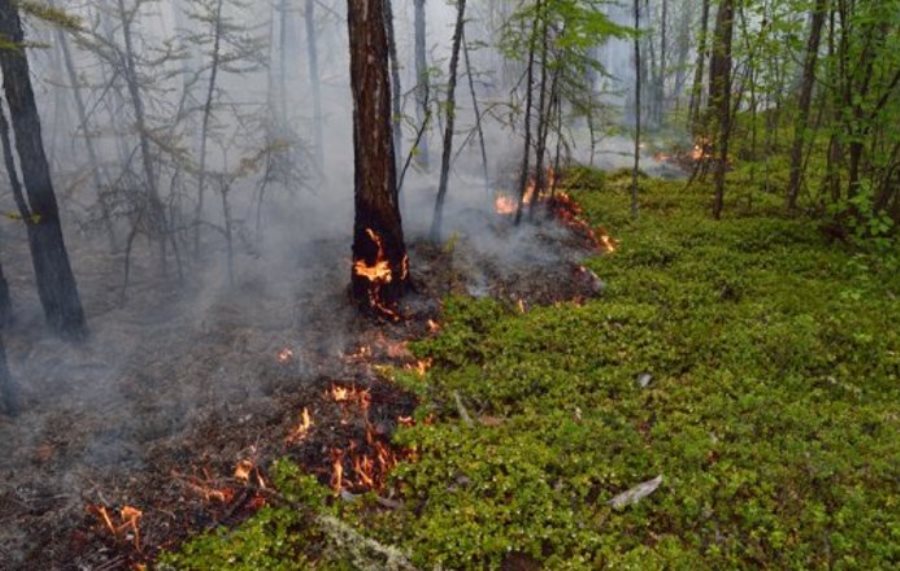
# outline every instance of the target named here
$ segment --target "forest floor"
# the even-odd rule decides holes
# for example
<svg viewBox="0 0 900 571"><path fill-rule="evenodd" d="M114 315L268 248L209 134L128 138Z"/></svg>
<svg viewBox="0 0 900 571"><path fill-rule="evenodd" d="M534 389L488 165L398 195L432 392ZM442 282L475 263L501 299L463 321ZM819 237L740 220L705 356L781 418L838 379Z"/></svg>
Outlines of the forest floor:
<svg viewBox="0 0 900 571"><path fill-rule="evenodd" d="M410 344L414 358L431 363L426 374L387 364L377 375L416 396L418 405L412 419L392 435L392 446L404 456L378 493L338 495L287 459L271 469L278 491L255 517L235 529L222 528L194 540L160 561L179 569L432 568L556 569L891 568L900 560L900 409L900 299L900 276L896 256L876 256L828 241L814 220L783 217L781 197L757 191L756 182L733 175L724 220L709 218L711 190L701 182L686 190L683 181L642 180L640 220L629 219L628 176L576 169L563 180L594 226L602 224L615 239L615 252L590 257L584 264L606 282L603 295L562 302L522 305L511 299L452 295L443 303L440 332Z"/></svg>
<svg viewBox="0 0 900 571"><path fill-rule="evenodd" d="M105 254L102 247L76 239L69 243L92 333L88 342L74 346L45 334L37 301L24 293L33 291L25 248L7 252L18 322L4 334L14 373L23 393L24 413L16 419L0 418L0 569L131 569L194 536L221 526L234 527L272 501L270 469L275 458L289 458L326 487L343 471L339 485L345 497L371 489L385 490L387 471L405 455L390 442L400 422L410 422L417 402L414 393L386 380L384 366L416 373L428 364L411 353L407 342L434 334L443 299L451 295L489 297L530 306L595 295L597 284L579 270L578 261L587 255L586 236L553 222L516 230L505 216L473 211L466 217L477 231L455 234L451 246L440 249L420 241L410 247L416 290L404 304L401 324L361 318L348 300L349 250L345 238L323 239L291 246L274 258L242 259L236 284L230 288L219 269L193 270L198 277L179 286L172 267L164 278L151 249L138 251L127 297L122 298L122 255ZM395 502L383 492L382 502Z"/></svg>

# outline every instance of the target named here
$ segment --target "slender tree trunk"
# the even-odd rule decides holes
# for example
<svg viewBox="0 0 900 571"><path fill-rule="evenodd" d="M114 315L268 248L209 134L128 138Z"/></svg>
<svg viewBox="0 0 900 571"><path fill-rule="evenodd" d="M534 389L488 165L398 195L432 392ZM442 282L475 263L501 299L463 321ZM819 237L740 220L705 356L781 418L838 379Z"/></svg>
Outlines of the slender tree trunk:
<svg viewBox="0 0 900 571"><path fill-rule="evenodd" d="M85 337L87 332L84 314L63 236L58 206L43 145L41 126L31 82L28 61L23 45L24 35L17 8L10 0L0 0L0 34L18 46L22 46L22 50L0 49L0 65L3 75L3 85L10 112L28 203L28 210L25 217L38 291L48 323L53 330L66 337L77 339ZM0 129L9 132L4 114ZM9 173L11 178L17 176L14 170Z"/></svg>
<svg viewBox="0 0 900 571"><path fill-rule="evenodd" d="M458 66L465 21L466 0L458 0L456 25L452 45L446 105L446 118L440 179L431 233L432 241L439 241L441 237L443 210L448 188L450 167L456 114L456 92L458 73Z"/></svg>
<svg viewBox="0 0 900 571"><path fill-rule="evenodd" d="M787 200L787 209L793 212L796 208L801 184L803 159L802 152L808 127L810 107L822 30L826 14L828 0L816 0L815 8L812 15L811 24L803 70L803 75L798 104L798 113L791 156L791 166Z"/></svg>
<svg viewBox="0 0 900 571"><path fill-rule="evenodd" d="M708 38L708 24L710 8L710 0L703 0L702 9L700 33L698 44L696 65L689 107L689 127L695 140L700 133L701 125L702 89L705 70L705 64L708 56L707 52Z"/></svg>
<svg viewBox="0 0 900 571"><path fill-rule="evenodd" d="M396 45L392 0L384 0L385 25L389 54L392 90L392 114L391 119L395 159L399 161L403 155L402 146L403 139L402 124L402 90L400 78L400 68ZM397 168L398 172L400 168L399 162ZM394 190L399 193L399 188Z"/></svg>
<svg viewBox="0 0 900 571"><path fill-rule="evenodd" d="M426 46L427 36L425 8L425 0L414 0L415 12L414 22L415 32L415 70L417 79L416 96L417 120L419 125L424 125L430 115L427 107L430 96L430 77L427 60ZM426 132L421 139L418 150L418 164L427 171L430 163L428 137Z"/></svg>
<svg viewBox="0 0 900 571"><path fill-rule="evenodd" d="M656 100L655 107L657 114L655 120L657 125L661 125L663 115L665 100L665 85L668 68L667 56L668 28L668 0L662 0L661 7L660 42L660 52L659 69L656 88Z"/></svg>
<svg viewBox="0 0 900 571"><path fill-rule="evenodd" d="M3 330L14 322L14 318L12 308L12 302L8 282L5 276L2 264L0 264L0 330Z"/></svg>
<svg viewBox="0 0 900 571"><path fill-rule="evenodd" d="M317 167L323 175L325 171L324 162L324 119L322 113L321 88L321 82L318 58L317 35L315 23L315 0L306 0L305 7L305 16L307 43L307 52L314 117L314 139Z"/></svg>
<svg viewBox="0 0 900 571"><path fill-rule="evenodd" d="M207 171L207 161L210 121L211 121L221 55L222 13L224 0L217 0L213 26L213 42L211 56L210 74L207 86L206 96L204 102L200 136L200 161L198 177L198 199L194 219L194 256L198 258L200 251L200 222L203 216L205 198Z"/></svg>
<svg viewBox="0 0 900 571"><path fill-rule="evenodd" d="M280 120L283 126L288 122L287 84L287 34L289 18L288 13L288 0L281 0L279 6L279 16L280 20L279 29L278 96L278 103Z"/></svg>
<svg viewBox="0 0 900 571"><path fill-rule="evenodd" d="M409 262L404 241L402 223L396 193L396 164L391 136L391 89L389 75L389 51L385 27L384 0L348 0L348 24L350 43L351 86L354 105L355 210L352 278L351 287L353 298L363 308L381 315L398 318L396 304L410 285Z"/></svg>
<svg viewBox="0 0 900 571"><path fill-rule="evenodd" d="M62 28L56 28L55 35L62 54L64 63L76 106L76 110L78 114L79 128L83 132L85 149L90 163L91 173L103 219L111 249L115 251L117 247L117 243L112 219L108 204L103 195L104 186L102 169L88 125L87 110L81 88L81 83L74 62L66 33ZM55 2L51 1L50 6L55 8Z"/></svg>
<svg viewBox="0 0 900 571"><path fill-rule="evenodd" d="M545 178L544 167L544 160L546 149L546 142L548 134L548 126L549 114L547 110L547 87L549 43L549 24L546 14L538 13L538 17L542 18L541 29L541 72L539 90L537 135L536 148L535 191L529 210L529 216L533 217L537 207L538 199L544 191Z"/></svg>
<svg viewBox="0 0 900 571"><path fill-rule="evenodd" d="M124 42L124 67L123 72L135 116L135 126L138 133L141 157L148 191L148 201L146 218L149 218L149 227L159 235L154 237L159 238L163 268L166 262L165 247L167 225L165 213L160 196L146 119L144 103L138 78L132 34L133 14L129 14L125 7L124 0L118 0L118 8Z"/></svg>
<svg viewBox="0 0 900 571"><path fill-rule="evenodd" d="M640 0L634 0L634 19L635 37L634 41L635 71L636 76L635 85L635 131L634 164L632 176L631 197L631 216L636 219L639 214L638 189L640 164L641 124L641 94L642 84L641 61L640 39L639 35L640 29Z"/></svg>
<svg viewBox="0 0 900 571"><path fill-rule="evenodd" d="M534 70L537 35L537 30L534 26L530 31L529 50L526 77L526 103L524 121L524 130L525 140L519 184L519 195L515 221L517 226L521 223L530 175L529 171L532 142L531 123L531 117L533 104ZM542 6L542 0L537 0L536 10L539 14Z"/></svg>
<svg viewBox="0 0 900 571"><path fill-rule="evenodd" d="M485 190L486 194L490 195L490 184L489 169L483 125L480 107L475 88L474 78L467 40L463 32L463 50L469 87L476 121L476 127L479 139L479 143L482 161Z"/></svg>
<svg viewBox="0 0 900 571"><path fill-rule="evenodd" d="M721 0L718 12L713 44L713 51L710 66L710 104L717 117L716 126L717 137L715 150L718 154L714 176L715 192L713 215L716 219L720 219L724 204L725 176L728 165L728 151L731 123L731 87L732 45L734 10L734 0Z"/></svg>

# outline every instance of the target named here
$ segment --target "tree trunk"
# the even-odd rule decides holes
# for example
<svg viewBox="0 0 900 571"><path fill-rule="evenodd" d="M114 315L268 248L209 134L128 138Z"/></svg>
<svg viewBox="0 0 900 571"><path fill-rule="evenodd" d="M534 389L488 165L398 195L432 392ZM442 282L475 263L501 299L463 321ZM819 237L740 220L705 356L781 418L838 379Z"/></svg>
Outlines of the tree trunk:
<svg viewBox="0 0 900 571"><path fill-rule="evenodd" d="M0 50L0 67L3 73L3 85L10 112L28 203L26 220L29 242L39 295L47 321L51 328L65 337L77 339L85 337L87 332L83 310L64 241L58 207L43 144L40 121L31 82L28 61L23 47L24 34L17 9L10 0L0 0L0 34L23 49L19 50L6 49ZM13 170L9 177L17 176Z"/></svg>
<svg viewBox="0 0 900 571"><path fill-rule="evenodd" d="M473 110L475 117L483 168L483 173L485 189L486 194L490 195L490 185L489 168L481 112L476 92L473 73L467 40L463 31L463 50L469 87L473 105Z"/></svg>
<svg viewBox="0 0 900 571"><path fill-rule="evenodd" d="M446 118L440 179L431 233L431 240L436 241L441 240L441 230L444 205L448 188L450 167L456 114L456 92L458 73L458 67L462 38L464 32L466 0L458 0L458 9L455 30L453 38L449 74L449 79L446 104Z"/></svg>
<svg viewBox="0 0 900 571"><path fill-rule="evenodd" d="M352 279L351 286L353 298L362 308L390 318L400 318L395 305L409 286L409 263L404 240L401 217L395 192L397 172L391 135L391 90L388 65L389 56L383 0L348 0L348 24L350 43L351 86L354 104L355 212Z"/></svg>
<svg viewBox="0 0 900 571"><path fill-rule="evenodd" d="M415 10L415 18L414 22L415 32L415 69L417 80L416 94L417 110L417 120L420 125L424 125L429 116L428 105L430 86L430 76L427 62L426 45L427 38L426 30L425 0L414 0ZM427 132L422 138L418 150L418 163L426 171L429 167L429 150Z"/></svg>
<svg viewBox="0 0 900 571"><path fill-rule="evenodd" d="M631 197L631 212L632 218L637 218L639 213L638 192L640 161L641 119L641 90L642 84L640 38L638 34L640 30L640 0L634 0L634 26L635 32L634 47L636 80L635 81L635 131L634 164L632 176Z"/></svg>
<svg viewBox="0 0 900 571"><path fill-rule="evenodd" d="M402 145L402 90L400 78L400 69L396 45L392 0L384 0L385 25L390 64L392 92L392 112L391 119L395 160L399 160L403 156ZM395 189L396 194L400 189ZM397 169L401 168L398 163Z"/></svg>
<svg viewBox="0 0 900 571"><path fill-rule="evenodd" d="M0 264L0 330L4 329L13 323L12 301L7 280L4 273L2 264Z"/></svg>
<svg viewBox="0 0 900 571"><path fill-rule="evenodd" d="M549 24L547 16L538 11L538 17L542 19L541 28L541 72L539 90L536 153L535 186L534 196L529 209L529 216L533 217L537 207L538 199L544 191L545 176L544 171L544 161L548 131L549 114L545 108L547 103L548 56L549 52Z"/></svg>
<svg viewBox="0 0 900 571"><path fill-rule="evenodd" d="M321 83L318 58L317 37L315 22L315 0L306 0L305 7L305 16L309 72L309 76L312 94L314 118L314 138L316 162L320 173L324 174L324 119L322 114Z"/></svg>
<svg viewBox="0 0 900 571"><path fill-rule="evenodd" d="M700 133L701 119L700 121L702 102L702 90L704 71L707 55L707 47L708 41L707 37L710 6L710 0L703 0L702 9L700 35L697 53L697 58L689 108L689 127L695 140Z"/></svg>
<svg viewBox="0 0 900 571"><path fill-rule="evenodd" d="M104 186L101 166L91 134L89 133L87 111L79 79L65 31L58 27L55 32L56 38L60 48L78 114L79 128L83 133L86 153L90 162L91 173L109 242L112 250L116 251L117 243L109 207L103 195ZM55 8L55 2L51 1L49 5Z"/></svg>
<svg viewBox="0 0 900 571"><path fill-rule="evenodd" d="M787 202L788 211L795 211L801 184L803 159L802 152L808 126L812 92L815 80L815 75L822 30L826 14L827 0L817 0L812 16L811 25L803 71L803 76L798 104L798 114L794 139L791 156L791 166Z"/></svg>
<svg viewBox="0 0 900 571"><path fill-rule="evenodd" d="M531 119L533 100L534 67L535 59L537 29L533 28L530 32L528 59L526 77L526 104L524 122L524 130L525 140L519 184L519 195L515 221L516 227L521 223L530 175L529 171L531 147L532 146ZM537 14L541 11L542 0L538 0L536 6Z"/></svg>
<svg viewBox="0 0 900 571"><path fill-rule="evenodd" d="M207 86L207 93L204 101L200 137L200 161L198 177L198 200L195 211L194 222L194 256L199 258L200 248L200 224L203 214L205 198L207 171L206 172L210 121L211 121L221 53L221 40L222 26L221 19L224 0L217 0L214 19L211 23L213 27L213 43L211 55L210 74Z"/></svg>
<svg viewBox="0 0 900 571"><path fill-rule="evenodd" d="M7 357L2 337L0 334L0 397L2 397L3 411L9 416L13 417L18 415L20 409L18 393L18 389L8 367Z"/></svg>
<svg viewBox="0 0 900 571"><path fill-rule="evenodd" d="M715 194L713 214L716 219L720 219L724 204L725 175L727 170L728 149L731 124L731 105L730 101L731 89L732 45L734 10L734 0L721 0L717 16L710 67L710 106L716 114L716 146L715 150L718 154L714 176Z"/></svg>

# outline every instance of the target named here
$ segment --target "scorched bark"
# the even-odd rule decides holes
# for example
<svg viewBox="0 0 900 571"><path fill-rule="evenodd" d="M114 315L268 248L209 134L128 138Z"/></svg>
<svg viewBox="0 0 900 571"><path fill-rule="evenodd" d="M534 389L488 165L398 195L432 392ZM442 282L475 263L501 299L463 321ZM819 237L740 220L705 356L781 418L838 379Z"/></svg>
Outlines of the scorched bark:
<svg viewBox="0 0 900 571"><path fill-rule="evenodd" d="M396 191L396 168L391 125L391 89L388 64L389 56L383 0L348 0L348 20L351 62L351 84L354 106L355 214L353 252L352 295L360 305L381 313L395 305L409 285L408 261ZM384 262L388 263L389 275L378 283L357 269L359 263L371 269Z"/></svg>

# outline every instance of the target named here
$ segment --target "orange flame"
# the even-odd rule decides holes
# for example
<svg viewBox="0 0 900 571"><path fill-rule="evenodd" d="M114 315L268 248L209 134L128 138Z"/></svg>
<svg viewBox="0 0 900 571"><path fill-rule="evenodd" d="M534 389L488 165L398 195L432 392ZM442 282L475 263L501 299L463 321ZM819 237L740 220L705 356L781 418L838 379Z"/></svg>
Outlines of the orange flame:
<svg viewBox="0 0 900 571"><path fill-rule="evenodd" d="M385 254L383 239L370 227L366 232L369 237L376 246L377 250L375 263L371 266L363 259L356 260L353 267L353 273L371 283L368 289L369 303L371 308L394 320L400 320L400 315L386 304L382 297L382 290L384 286L393 282L394 276L390 263ZM409 273L409 261L408 256L404 256L401 265L400 277L401 281L405 280Z"/></svg>
<svg viewBox="0 0 900 571"><path fill-rule="evenodd" d="M127 505L120 509L119 514L120 523L115 524L106 507L102 505L95 505L93 506L88 506L88 510L96 516L104 528L118 541L125 539L130 531L135 549L140 550L140 521L143 516L143 512L137 508Z"/></svg>
<svg viewBox="0 0 900 571"><path fill-rule="evenodd" d="M298 426L296 426L286 438L286 442L289 444L295 444L304 440L308 436L310 429L313 425L308 409L304 408L301 415L301 420Z"/></svg>

